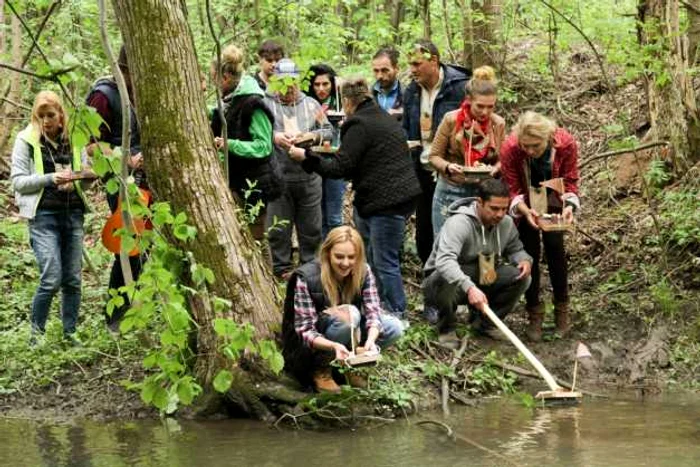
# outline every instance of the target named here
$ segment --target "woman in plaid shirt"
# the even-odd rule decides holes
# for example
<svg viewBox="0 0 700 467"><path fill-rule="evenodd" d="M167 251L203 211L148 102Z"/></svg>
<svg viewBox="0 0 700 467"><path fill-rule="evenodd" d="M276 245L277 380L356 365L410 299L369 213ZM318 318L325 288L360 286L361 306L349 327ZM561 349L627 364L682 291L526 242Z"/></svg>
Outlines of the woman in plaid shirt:
<svg viewBox="0 0 700 467"><path fill-rule="evenodd" d="M288 282L283 326L285 363L288 369L303 383L312 382L317 391L339 392L340 388L333 379L329 363L334 359L343 360L349 356L351 327L360 329L363 346L366 351L376 350L377 345L387 347L400 338L404 328L399 320L387 314L382 313L375 278L365 259L365 248L360 235L353 227L342 226L331 230L321 247L317 259L297 269ZM356 375L349 374L349 384L356 386L363 385L364 381Z"/></svg>

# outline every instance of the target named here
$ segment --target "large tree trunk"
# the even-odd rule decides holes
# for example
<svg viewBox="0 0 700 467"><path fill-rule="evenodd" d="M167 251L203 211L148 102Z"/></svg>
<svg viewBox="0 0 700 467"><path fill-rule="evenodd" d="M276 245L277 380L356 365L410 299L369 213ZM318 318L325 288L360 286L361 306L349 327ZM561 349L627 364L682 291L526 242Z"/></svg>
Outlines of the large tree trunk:
<svg viewBox="0 0 700 467"><path fill-rule="evenodd" d="M432 29L431 26L430 3L430 0L421 0L420 6L421 10L421 14L424 23L423 32L424 39L431 40Z"/></svg>
<svg viewBox="0 0 700 467"><path fill-rule="evenodd" d="M698 49L700 45L700 0L686 0L686 7L688 19L688 56L690 65L694 65L700 62L700 52Z"/></svg>
<svg viewBox="0 0 700 467"><path fill-rule="evenodd" d="M200 85L200 76L191 33L179 0L113 0L116 16L125 41L134 91L135 104L140 123L142 147L150 185L157 199L169 201L175 211L183 211L198 230L196 240L188 246L197 262L213 270L216 280L210 289L218 296L232 301L233 307L218 315L202 302L191 302L191 312L198 325L198 360L195 369L200 380L207 388L219 369L229 364L217 353L217 339L212 323L215 318L222 317L241 323L253 323L257 338L271 338L274 328L281 323L280 304L271 275L264 263L260 250L254 243L247 229L242 230L234 210L234 201L228 188L215 151ZM244 410L251 411L250 404L253 400L249 374L240 369L230 368L235 372L234 389Z"/></svg>
<svg viewBox="0 0 700 467"><path fill-rule="evenodd" d="M640 0L638 7L640 25L638 35L641 45L658 51L650 60L661 62L661 66L657 64L648 64L647 69L661 71L647 73L646 78L651 128L649 138L669 141L671 148L670 157L676 171L681 172L699 158L700 140L697 124L698 114L694 90L688 74L688 54L684 44L684 35L680 32L679 19L679 6L677 0Z"/></svg>
<svg viewBox="0 0 700 467"><path fill-rule="evenodd" d="M0 117L4 120L0 126L0 177L10 173L9 143L11 134L14 128L19 121L15 119L20 115L19 108L8 102L0 102ZM22 58L21 49L22 35L21 24L18 18L12 14L11 25L11 29L12 35L11 39L12 63L14 67L22 68ZM12 73L6 72L4 76L0 71L0 82L4 83L9 81L8 93L5 97L14 102L19 102L22 79L22 75L18 73ZM0 25L4 27L4 17L3 21ZM4 4L0 5L4 8Z"/></svg>

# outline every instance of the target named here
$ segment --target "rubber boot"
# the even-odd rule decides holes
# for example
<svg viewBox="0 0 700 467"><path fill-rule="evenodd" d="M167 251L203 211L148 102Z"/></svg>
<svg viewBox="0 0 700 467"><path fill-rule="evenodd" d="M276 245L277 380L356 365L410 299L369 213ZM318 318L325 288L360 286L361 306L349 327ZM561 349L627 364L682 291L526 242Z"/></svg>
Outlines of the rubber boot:
<svg viewBox="0 0 700 467"><path fill-rule="evenodd" d="M564 302L565 303L555 303L554 306L555 320L556 330L556 334L561 337L565 337L570 331L572 326L568 303Z"/></svg>
<svg viewBox="0 0 700 467"><path fill-rule="evenodd" d="M533 307L526 307L529 322L526 330L526 334L530 342L540 342L542 339L542 325L544 317L544 304L539 304Z"/></svg>
<svg viewBox="0 0 700 467"><path fill-rule="evenodd" d="M325 366L315 371L313 375L313 380L314 386L317 392L322 393L340 393L341 389L336 383L333 379L332 375L331 368L327 366Z"/></svg>

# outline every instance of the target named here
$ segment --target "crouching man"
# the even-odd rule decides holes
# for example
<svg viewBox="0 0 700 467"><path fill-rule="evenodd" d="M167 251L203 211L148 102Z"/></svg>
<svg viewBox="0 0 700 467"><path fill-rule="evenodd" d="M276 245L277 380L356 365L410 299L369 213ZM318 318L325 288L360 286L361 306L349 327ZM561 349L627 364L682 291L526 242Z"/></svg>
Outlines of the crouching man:
<svg viewBox="0 0 700 467"><path fill-rule="evenodd" d="M435 305L439 311L438 328L441 342L451 343L455 341L456 307L467 303L470 307L470 321L475 331L496 339L500 338L500 333L480 311L487 304L501 319L511 312L530 284L532 258L525 252L512 218L506 215L509 205L509 194L507 186L501 180L487 179L478 186L477 197L459 199L449 206L446 221L441 230L424 269L425 279L422 286L426 302Z"/></svg>

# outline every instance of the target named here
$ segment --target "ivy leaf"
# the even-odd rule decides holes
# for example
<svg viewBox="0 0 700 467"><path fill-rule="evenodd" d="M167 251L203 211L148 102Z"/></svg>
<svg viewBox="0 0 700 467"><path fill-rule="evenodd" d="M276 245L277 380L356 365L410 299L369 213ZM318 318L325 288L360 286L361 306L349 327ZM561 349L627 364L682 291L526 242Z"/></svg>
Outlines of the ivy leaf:
<svg viewBox="0 0 700 467"><path fill-rule="evenodd" d="M213 384L215 390L221 393L226 392L231 386L233 379L231 372L227 370L221 370L214 379Z"/></svg>
<svg viewBox="0 0 700 467"><path fill-rule="evenodd" d="M111 178L107 181L106 186L106 188L109 194L114 194L118 192L119 190L119 183L117 179L115 178Z"/></svg>

